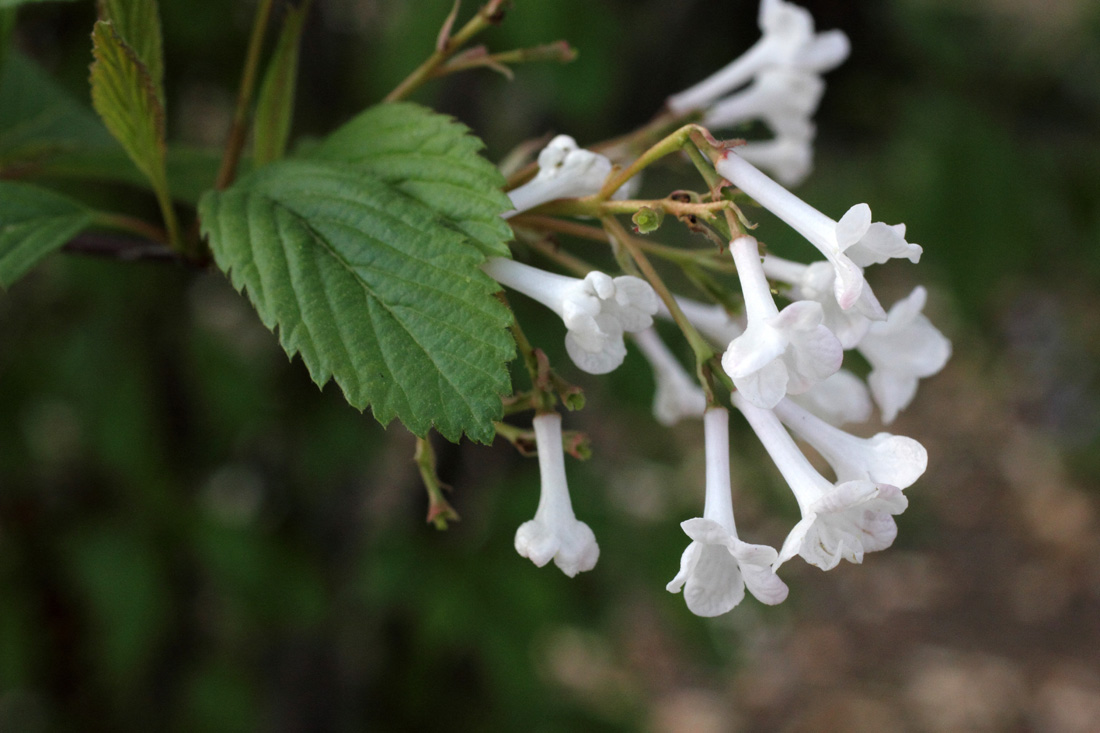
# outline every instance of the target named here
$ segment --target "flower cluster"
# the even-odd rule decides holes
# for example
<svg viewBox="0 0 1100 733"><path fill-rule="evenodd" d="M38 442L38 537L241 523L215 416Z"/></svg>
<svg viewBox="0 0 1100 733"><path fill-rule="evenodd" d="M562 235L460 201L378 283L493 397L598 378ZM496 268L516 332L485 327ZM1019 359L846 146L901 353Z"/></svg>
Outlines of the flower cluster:
<svg viewBox="0 0 1100 733"><path fill-rule="evenodd" d="M748 51L698 84L667 99L667 106L675 113L702 112L702 125L712 129L734 128L755 120L763 120L776 136L771 140L749 143L740 150L743 157L771 171L786 184L795 185L808 175L812 166L812 144L816 129L811 120L825 89L820 75L843 63L850 51L847 35L838 30L817 33L810 12L783 0L761 0L758 23L763 35Z"/></svg>
<svg viewBox="0 0 1100 733"><path fill-rule="evenodd" d="M577 367L592 374L608 373L625 361L628 335L655 373L654 416L664 425L702 417L706 468L703 514L680 524L690 541L668 591L682 592L689 610L704 617L727 613L749 593L766 605L781 603L789 591L776 572L796 555L825 571L891 546L897 533L895 517L907 508L906 490L926 471L927 453L915 439L883 432L866 439L840 429L842 425L869 421L876 403L886 425L913 401L919 380L940 372L951 354L951 344L922 313L928 294L922 286L885 310L867 282L866 268L898 258L918 263L924 250L906 239L906 226L873 221L869 205L859 202L835 220L800 199L753 164L772 169L786 184L805 175L814 128L810 118L824 88L819 75L847 57L848 39L839 31L816 33L808 12L783 0L761 0L760 21L763 37L748 52L705 81L667 100L673 113L700 112L704 126L723 128L760 118L777 134L770 143L722 144L702 138L722 186L733 186L809 241L821 259L803 264L768 252L736 222L745 220L728 197L712 196L714 208L724 207L737 289L710 292L720 303L709 304L672 294L625 233L597 208L611 242L627 249L647 279L628 275L616 277L572 263L583 277L562 276L504 257L489 258L482 269L501 284L541 303L563 319L567 352ZM534 431L543 485L535 518L518 528L515 549L541 567L552 559L569 576L593 568L600 553L591 529L575 517L565 477L561 417L542 402L535 403ZM729 414L727 403L747 421L792 492L802 516L778 548L743 541L735 525L729 459ZM579 148L571 137L558 136L539 154L537 174L509 192L515 215L555 199L588 197L596 208L615 166L603 155ZM692 347L699 367L693 376L652 327L654 315L677 321ZM810 446L831 468L831 476L822 475L795 440ZM868 368L842 369L847 352L858 351ZM542 373L531 378L538 393Z"/></svg>

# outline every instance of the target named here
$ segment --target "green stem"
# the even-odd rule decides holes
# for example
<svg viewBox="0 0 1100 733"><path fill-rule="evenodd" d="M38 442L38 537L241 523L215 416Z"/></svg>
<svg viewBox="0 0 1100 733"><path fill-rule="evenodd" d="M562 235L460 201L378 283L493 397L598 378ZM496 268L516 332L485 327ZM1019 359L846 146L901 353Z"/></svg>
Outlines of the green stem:
<svg viewBox="0 0 1100 733"><path fill-rule="evenodd" d="M448 36L427 59L395 88L383 98L383 102L393 102L404 98L435 75L437 70L441 66L474 36L493 24L499 12L504 0L490 0L457 33Z"/></svg>
<svg viewBox="0 0 1100 733"><path fill-rule="evenodd" d="M235 178L247 135L253 96L254 96L263 42L271 13L273 0L260 0L254 21L233 120L215 187L220 190L229 186Z"/></svg>
<svg viewBox="0 0 1100 733"><path fill-rule="evenodd" d="M679 264L695 264L706 269L731 274L736 272L734 265L728 258L709 250L682 249L644 239L638 238L636 243L648 253ZM513 225L525 228L548 230L603 243L607 243L607 234L603 229L570 221L547 216L523 214L510 220Z"/></svg>
<svg viewBox="0 0 1100 733"><path fill-rule="evenodd" d="M485 67L492 68L503 71L511 76L507 66L512 65L544 61L553 61L561 63L568 63L576 59L577 51L569 46L565 40L542 45L489 54L481 46L471 49L470 56L463 55L457 56L437 68L432 74L433 78L471 69Z"/></svg>
<svg viewBox="0 0 1100 733"><path fill-rule="evenodd" d="M677 115L667 110L663 110L645 125L627 134L594 145L591 149L604 154L614 159L632 157L636 150L644 150L672 130L688 121L699 117L700 113L691 113L687 115Z"/></svg>
<svg viewBox="0 0 1100 733"><path fill-rule="evenodd" d="M440 481L436 472L436 456L430 442L427 438L418 437L414 457L429 498L429 505L426 521L431 522L438 530L446 530L448 521L459 521L460 517L456 511L447 501L443 494L444 484Z"/></svg>
<svg viewBox="0 0 1100 733"><path fill-rule="evenodd" d="M166 179L153 182L153 190L159 206L166 229L167 242L172 249L185 257L197 259L198 255L194 247L189 246L182 240L180 228Z"/></svg>
<svg viewBox="0 0 1100 733"><path fill-rule="evenodd" d="M513 317L510 329L522 357L532 385L532 403L537 412L545 412L553 409L555 399L541 377L539 360L535 349L532 345L516 319ZM500 297L506 306L509 305L501 293Z"/></svg>
<svg viewBox="0 0 1100 733"><path fill-rule="evenodd" d="M133 233L157 243L167 244L170 240L164 229L136 217L110 212L97 212L93 214L93 225L104 228Z"/></svg>
<svg viewBox="0 0 1100 733"><path fill-rule="evenodd" d="M691 347L696 358L697 364L704 364L715 355L709 344L694 327L681 310L675 298L633 237L627 232L618 221L611 217L603 217L601 221L610 234L617 239L629 253L666 306ZM710 391L708 383L703 382L704 390Z"/></svg>
<svg viewBox="0 0 1100 733"><path fill-rule="evenodd" d="M597 195L573 199L562 199L542 204L537 208L540 213L562 216L597 216L609 214L632 214L643 208L659 209L665 213L678 217L687 216L700 216L706 219L713 219L717 213L729 208L730 202L722 200L710 202L684 202L669 198L650 200L604 200L601 193Z"/></svg>
<svg viewBox="0 0 1100 733"><path fill-rule="evenodd" d="M544 239L535 237L529 240L525 239L525 244L549 259L553 260L566 269L571 271L582 278L590 272L597 268L583 260L560 250Z"/></svg>
<svg viewBox="0 0 1100 733"><path fill-rule="evenodd" d="M701 128L693 123L680 128L652 146L628 166L609 178L598 195L599 199L607 199L627 181L639 172L657 160L682 149L689 140L692 133Z"/></svg>

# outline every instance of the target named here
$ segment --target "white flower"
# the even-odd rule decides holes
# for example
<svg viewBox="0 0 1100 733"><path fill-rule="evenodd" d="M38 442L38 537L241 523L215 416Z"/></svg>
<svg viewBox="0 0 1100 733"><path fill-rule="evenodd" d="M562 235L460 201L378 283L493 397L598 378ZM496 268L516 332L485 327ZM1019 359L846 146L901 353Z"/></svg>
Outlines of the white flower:
<svg viewBox="0 0 1100 733"><path fill-rule="evenodd" d="M696 329L715 344L725 348L733 340L744 332L743 324L729 314L721 304L707 304L684 297L676 296L676 301L683 314ZM670 313L662 300L659 304L658 314L668 320L673 320Z"/></svg>
<svg viewBox="0 0 1100 733"><path fill-rule="evenodd" d="M777 135L808 141L813 138L815 130L810 119L817 108L826 85L817 74L795 67L780 66L762 70L748 87L734 95L716 103L707 110L701 123L708 128L731 128L756 119L764 120Z"/></svg>
<svg viewBox="0 0 1100 733"><path fill-rule="evenodd" d="M656 384L653 408L654 417L663 425L670 426L685 418L702 417L706 406L705 394L698 384L692 379L660 338L654 329L648 328L635 334L635 339L643 354L653 367Z"/></svg>
<svg viewBox="0 0 1100 733"><path fill-rule="evenodd" d="M599 192L612 169L612 162L602 155L579 147L573 138L567 135L558 135L538 155L539 171L533 179L507 193L515 209L502 215L507 218L552 200L588 196Z"/></svg>
<svg viewBox="0 0 1100 733"><path fill-rule="evenodd" d="M836 473L838 482L861 480L891 485L901 489L908 488L923 474L927 466L927 451L919 442L911 438L882 432L868 439L857 437L829 424L788 400L783 400L774 409L775 414L797 435L811 445L830 465Z"/></svg>
<svg viewBox="0 0 1100 733"><path fill-rule="evenodd" d="M918 285L908 297L894 304L889 311L886 321L873 324L857 347L873 367L868 379L871 391L883 414L883 422L891 423L899 411L907 407L915 395L919 379L934 375L942 369L952 353L951 343L922 313L927 297L926 290Z"/></svg>
<svg viewBox="0 0 1100 733"><path fill-rule="evenodd" d="M738 154L744 159L756 166L769 171L785 186L796 186L806 179L812 170L813 160L813 148L811 139L787 135L782 135L772 140L749 142L738 148Z"/></svg>
<svg viewBox="0 0 1100 733"><path fill-rule="evenodd" d="M762 0L758 20L763 36L747 52L701 82L688 89L669 98L666 106L674 112L680 114L707 107L747 83L762 70L772 67L792 67L819 73L832 69L844 61L850 50L848 39L842 31L815 33L813 19L808 11L783 0Z"/></svg>
<svg viewBox="0 0 1100 733"><path fill-rule="evenodd" d="M824 570L832 569L843 559L856 563L862 562L864 553L885 549L893 543L898 531L893 516L903 512L909 503L899 487L866 479L841 481L834 485L818 473L801 452L774 412L756 407L736 392L731 398L734 405L743 413L795 495L803 517L789 534L779 554L776 567L798 554L808 562Z"/></svg>
<svg viewBox="0 0 1100 733"><path fill-rule="evenodd" d="M568 329L565 340L567 352L580 369L593 374L608 373L621 364L626 354L623 332L636 332L652 326L652 317L657 311L657 297L651 286L643 280L632 276L611 277L595 270L582 279L552 273L505 258L495 257L488 260L481 268L498 282L519 291L548 307L560 316Z"/></svg>
<svg viewBox="0 0 1100 733"><path fill-rule="evenodd" d="M766 255L763 259L764 272L769 278L783 282L792 286L788 294L792 300L811 300L821 304L824 313L823 322L838 339L845 349L854 348L867 332L873 320L885 320L886 314L868 284L864 283L854 307L847 310L841 308L834 294L835 271L827 261L818 261L808 265L783 259L772 255Z"/></svg>
<svg viewBox="0 0 1100 733"><path fill-rule="evenodd" d="M528 558L540 568L552 560L568 577L573 577L579 572L591 570L599 558L599 548L593 533L588 525L576 519L572 506L566 480L560 415L556 413L536 415L533 422L539 461L541 482L540 498L534 519L526 522L519 527L515 536L515 548L520 555Z"/></svg>
<svg viewBox="0 0 1100 733"><path fill-rule="evenodd" d="M787 597L788 589L772 568L777 559L777 552L769 546L748 544L739 539L735 526L731 495L728 432L728 412L723 408L709 408L704 415L706 463L706 487L704 516L682 522L681 526L692 541L683 554L679 573L666 587L671 593L683 590L688 609L699 616L712 617L726 613L738 605L744 596L745 586L761 602L771 605L779 604Z"/></svg>
<svg viewBox="0 0 1100 733"><path fill-rule="evenodd" d="M865 383L852 373L841 368L837 373L810 388L807 392L797 395L790 395L787 399L802 407L811 413L831 424L839 426L848 423L862 423L870 418L872 410L871 396Z"/></svg>
<svg viewBox="0 0 1100 733"><path fill-rule="evenodd" d="M732 151L727 151L715 165L716 171L798 232L817 248L833 267L835 272L834 293L840 308L847 310L856 305L865 286L862 266L884 262L891 257L905 257L918 262L922 251L920 246L906 242L904 225L889 226L880 222L872 223L870 208L863 203L852 206L839 221L835 221L808 205Z"/></svg>
<svg viewBox="0 0 1100 733"><path fill-rule="evenodd" d="M745 301L748 324L744 333L731 342L722 358L722 366L744 397L760 407L771 408L788 393L795 394L807 391L812 385L823 380L838 370L843 358L843 350L837 338L822 324L823 312L820 304L812 301L800 301L790 304L780 313L774 302L761 264L756 239L743 236L731 242L730 247L740 280Z"/></svg>

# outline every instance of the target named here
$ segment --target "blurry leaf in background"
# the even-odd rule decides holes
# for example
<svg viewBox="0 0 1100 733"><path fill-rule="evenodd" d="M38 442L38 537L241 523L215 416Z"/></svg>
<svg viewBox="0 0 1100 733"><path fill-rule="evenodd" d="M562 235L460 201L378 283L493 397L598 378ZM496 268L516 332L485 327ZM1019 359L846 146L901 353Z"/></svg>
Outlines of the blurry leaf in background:
<svg viewBox="0 0 1100 733"><path fill-rule="evenodd" d="M69 179L77 181L120 183L143 189L150 189L150 181L136 166L128 154L116 145L112 147L58 152L34 164L33 169L34 177L42 180ZM220 151L178 146L168 146L166 159L167 177L173 197L194 207L203 193L210 189L219 169L221 157ZM245 161L239 168L246 172L252 166Z"/></svg>
<svg viewBox="0 0 1100 733"><path fill-rule="evenodd" d="M11 53L4 64L0 78L0 170L19 162L30 164L58 152L89 148L112 148L118 145L94 113L58 84L35 63L16 53Z"/></svg>
<svg viewBox="0 0 1100 733"><path fill-rule="evenodd" d="M368 405L383 425L397 417L418 436L432 427L454 442L464 433L481 442L491 442L495 433L492 423L502 412L500 397L510 388L507 364L513 353L507 309L492 296L498 287L478 269L482 255L458 232L443 225L431 209L387 184L350 166L324 162L292 160L271 164L241 179L225 191L208 193L199 205L203 228L219 267L229 274L236 288L245 289L266 326L279 329L280 341L289 355L299 353L319 386L334 377L351 405L363 410Z"/></svg>
<svg viewBox="0 0 1100 733"><path fill-rule="evenodd" d="M66 197L31 185L0 181L0 286L9 287L43 257L61 247L91 222L92 214L80 204Z"/></svg>
<svg viewBox="0 0 1100 733"><path fill-rule="evenodd" d="M92 101L95 108L110 131L126 150L135 164L149 179L155 190L162 191L167 187L166 169L165 120L164 108L154 82L142 62L109 22L98 21L93 28L93 52L95 59L91 69Z"/></svg>
<svg viewBox="0 0 1100 733"><path fill-rule="evenodd" d="M162 108L164 104L164 91L163 84L164 70L161 27L157 0L97 0L103 20L109 21L127 46L133 50L137 58L147 71L149 80Z"/></svg>
<svg viewBox="0 0 1100 733"><path fill-rule="evenodd" d="M437 212L444 223L465 233L486 255L509 257L507 242L511 239L511 229L499 215L512 208L510 200L500 191L505 182L498 169L480 155L484 143L470 134L467 127L449 117L411 103L387 103L371 107L339 128L308 155L312 158L347 163L383 181Z"/></svg>
<svg viewBox="0 0 1100 733"><path fill-rule="evenodd" d="M254 123L253 157L256 165L262 165L281 158L285 152L292 122L297 81L300 40L308 4L288 10L257 99Z"/></svg>

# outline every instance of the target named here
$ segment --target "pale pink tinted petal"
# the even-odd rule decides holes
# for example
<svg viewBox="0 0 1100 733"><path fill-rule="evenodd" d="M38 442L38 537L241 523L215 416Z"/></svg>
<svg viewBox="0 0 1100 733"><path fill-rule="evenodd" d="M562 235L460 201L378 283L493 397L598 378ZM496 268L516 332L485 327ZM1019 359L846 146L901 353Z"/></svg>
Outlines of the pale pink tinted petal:
<svg viewBox="0 0 1100 733"><path fill-rule="evenodd" d="M705 617L718 616L731 610L744 599L745 586L738 564L725 545L701 545L693 570L687 579L684 589L684 595L687 606L694 614Z"/></svg>
<svg viewBox="0 0 1100 733"><path fill-rule="evenodd" d="M751 324L745 332L730 343L722 359L723 368L731 378L740 378L755 372L782 355L787 346L787 340L781 332L763 323Z"/></svg>
<svg viewBox="0 0 1100 733"><path fill-rule="evenodd" d="M868 376L868 381L872 394L882 413L883 423L888 424L894 420L899 412L909 405L916 393L918 384L917 377L902 373L884 370L873 370Z"/></svg>
<svg viewBox="0 0 1100 733"><path fill-rule="evenodd" d="M866 203L860 203L851 207L836 224L836 235L839 251L843 252L860 240L868 230L872 222L872 216L870 208Z"/></svg>
<svg viewBox="0 0 1100 733"><path fill-rule="evenodd" d="M771 409L785 396L789 379L788 371L785 365L781 360L777 359L759 370L741 378L733 378L736 389L745 399L754 405L766 409Z"/></svg>
<svg viewBox="0 0 1100 733"><path fill-rule="evenodd" d="M807 333L799 333L792 336L791 345L784 360L791 378L786 391L793 394L801 393L837 372L843 362L843 347L833 333L824 326L819 326Z"/></svg>

